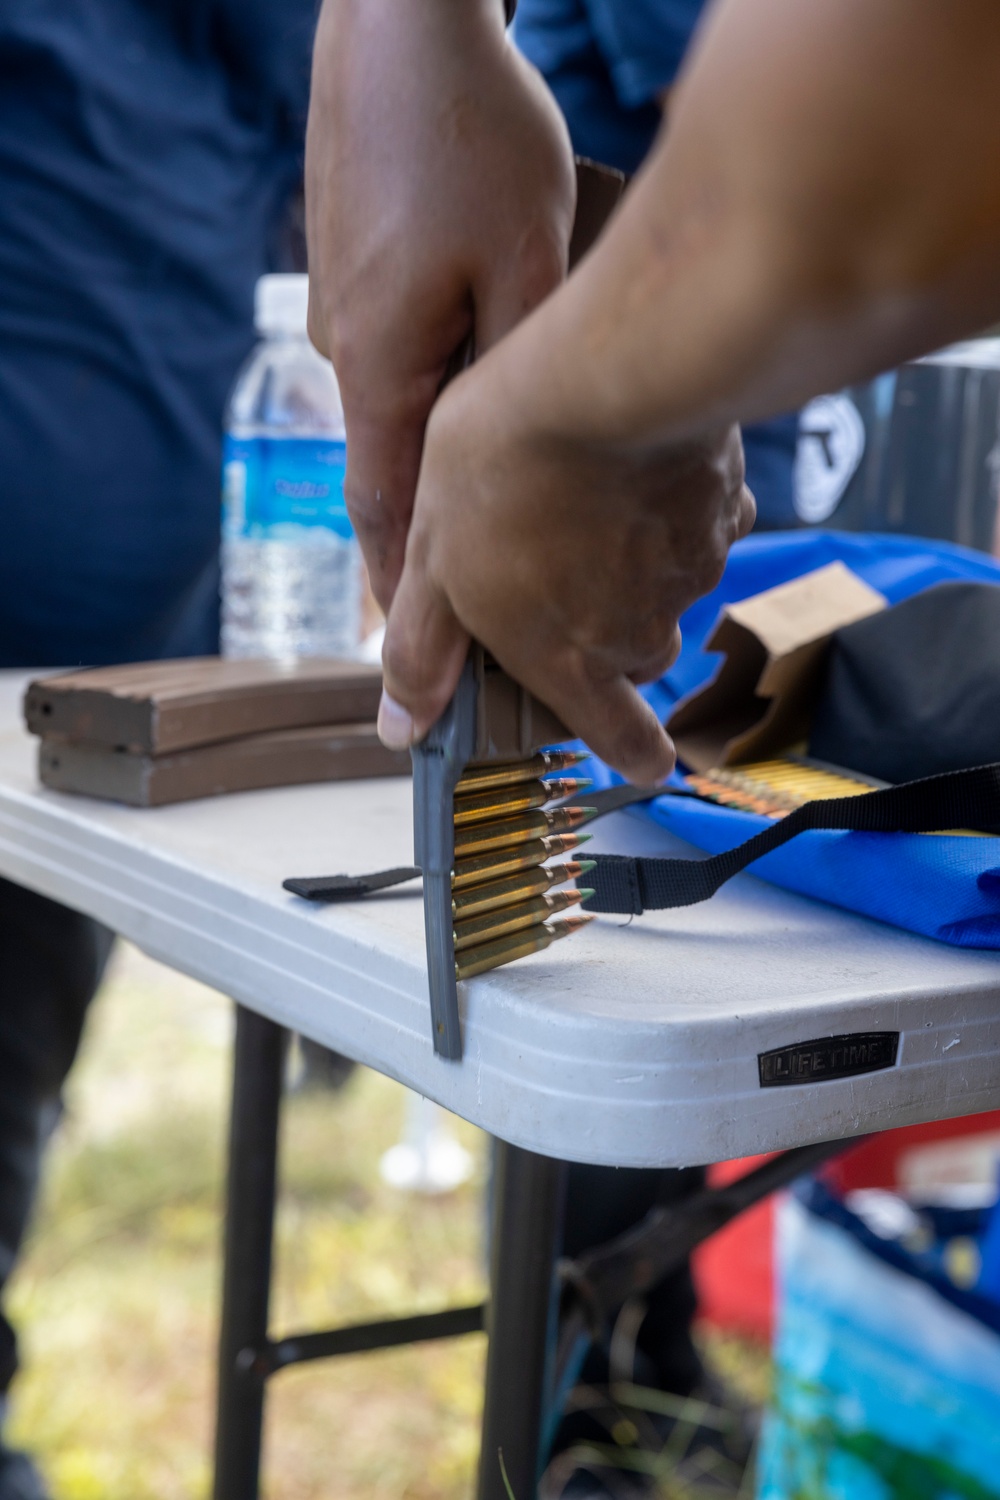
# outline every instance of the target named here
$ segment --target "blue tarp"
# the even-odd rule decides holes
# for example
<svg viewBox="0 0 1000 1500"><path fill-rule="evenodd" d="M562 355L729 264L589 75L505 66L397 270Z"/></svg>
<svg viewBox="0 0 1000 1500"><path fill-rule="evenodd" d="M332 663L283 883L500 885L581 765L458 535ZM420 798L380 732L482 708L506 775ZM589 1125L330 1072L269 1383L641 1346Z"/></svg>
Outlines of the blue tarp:
<svg viewBox="0 0 1000 1500"><path fill-rule="evenodd" d="M1000 838L816 831L805 833L750 866L751 873L775 884L958 946L1000 949ZM721 658L702 649L722 608L839 559L894 604L937 583L956 580L1000 584L1000 564L981 554L949 544L903 537L810 531L753 536L733 548L721 585L687 612L682 621L684 644L677 662L664 678L643 691L663 719L678 699L711 678ZM705 803L665 797L633 811L711 854L728 850L770 825L770 820ZM590 771L598 785L612 785L621 779L597 761Z"/></svg>

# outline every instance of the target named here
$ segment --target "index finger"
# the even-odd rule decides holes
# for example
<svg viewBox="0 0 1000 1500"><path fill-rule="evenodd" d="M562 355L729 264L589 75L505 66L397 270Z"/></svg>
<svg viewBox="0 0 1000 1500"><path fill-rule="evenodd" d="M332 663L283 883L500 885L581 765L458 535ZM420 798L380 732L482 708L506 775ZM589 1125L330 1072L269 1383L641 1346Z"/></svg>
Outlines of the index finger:
<svg viewBox="0 0 1000 1500"><path fill-rule="evenodd" d="M653 710L624 673L597 675L582 658L567 661L564 656L555 668L540 670L528 664L513 673L519 681L556 713L565 725L603 760L635 785L649 786L661 782L673 769L676 759L674 745Z"/></svg>
<svg viewBox="0 0 1000 1500"><path fill-rule="evenodd" d="M360 417L347 418L347 465L344 490L348 511L368 568L373 593L384 612L388 612L402 574L406 545L420 465L424 429L422 421Z"/></svg>

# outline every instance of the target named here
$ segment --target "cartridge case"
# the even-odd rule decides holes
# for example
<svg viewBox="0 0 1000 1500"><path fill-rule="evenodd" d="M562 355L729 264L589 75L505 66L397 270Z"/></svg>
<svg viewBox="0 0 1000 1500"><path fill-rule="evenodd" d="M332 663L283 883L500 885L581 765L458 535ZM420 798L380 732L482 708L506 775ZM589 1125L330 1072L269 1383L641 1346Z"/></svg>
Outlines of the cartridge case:
<svg viewBox="0 0 1000 1500"><path fill-rule="evenodd" d="M456 953L513 932L532 927L580 902L593 892L574 889L537 896L513 906L490 912L455 924L453 938Z"/></svg>
<svg viewBox="0 0 1000 1500"><path fill-rule="evenodd" d="M522 761L471 765L465 770L456 787L456 796L492 790L538 779L547 774L572 768L588 758L585 753L566 751L542 751Z"/></svg>
<svg viewBox="0 0 1000 1500"><path fill-rule="evenodd" d="M596 809L584 807L563 807L549 811L535 810L516 817L463 828L457 828L455 832L455 857L459 859L535 840L548 835L570 831L580 826L595 815Z"/></svg>
<svg viewBox="0 0 1000 1500"><path fill-rule="evenodd" d="M456 795L454 803L454 820L456 828L472 825L495 819L512 817L520 813L543 807L555 794L551 793L544 782L536 780L522 783L516 786L501 788L462 797Z"/></svg>
<svg viewBox="0 0 1000 1500"><path fill-rule="evenodd" d="M554 778L548 781L535 781L456 798L454 804L454 821L457 828L495 819L515 816L521 812L543 807L546 803L584 792L591 787L592 781L579 778Z"/></svg>
<svg viewBox="0 0 1000 1500"><path fill-rule="evenodd" d="M456 978L462 980L544 950L554 942L571 935L593 919L589 916L579 915L507 935L466 950L456 958Z"/></svg>
<svg viewBox="0 0 1000 1500"><path fill-rule="evenodd" d="M503 850L457 860L452 873L452 892L503 877L541 864L553 856L571 851L588 841L591 835L570 833L549 836Z"/></svg>
<svg viewBox="0 0 1000 1500"><path fill-rule="evenodd" d="M514 905L546 892L554 887L579 878L595 865L593 860L576 860L553 866L539 866L493 881L453 892L452 907L453 917L459 921L491 911Z"/></svg>

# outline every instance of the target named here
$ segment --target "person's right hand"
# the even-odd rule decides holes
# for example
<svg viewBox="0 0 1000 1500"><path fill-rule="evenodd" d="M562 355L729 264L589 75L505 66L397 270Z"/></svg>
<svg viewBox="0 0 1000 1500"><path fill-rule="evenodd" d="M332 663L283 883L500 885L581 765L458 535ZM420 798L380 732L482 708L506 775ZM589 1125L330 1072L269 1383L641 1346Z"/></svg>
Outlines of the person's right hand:
<svg viewBox="0 0 1000 1500"><path fill-rule="evenodd" d="M477 353L489 347L548 294L564 276L575 205L574 160L563 119L542 80L505 39L502 0L325 0L317 31L306 155L306 196L310 281L309 332L316 347L332 359L343 394L348 444L347 501L379 603L388 610L400 576L427 420L451 356L474 329Z"/></svg>
<svg viewBox="0 0 1000 1500"><path fill-rule="evenodd" d="M680 646L678 622L684 610L718 583L730 545L750 530L756 509L746 486L740 433L734 426L682 442L604 442L555 430L547 421L544 378L531 388L543 358L535 334L547 308L456 381L442 395L431 417L402 578L390 610L383 652L384 687L378 733L397 750L420 741L441 714L455 690L471 637L482 643L508 674L556 712L573 735L635 784L652 784L670 772L674 757L671 741L634 684L653 681L670 667Z"/></svg>

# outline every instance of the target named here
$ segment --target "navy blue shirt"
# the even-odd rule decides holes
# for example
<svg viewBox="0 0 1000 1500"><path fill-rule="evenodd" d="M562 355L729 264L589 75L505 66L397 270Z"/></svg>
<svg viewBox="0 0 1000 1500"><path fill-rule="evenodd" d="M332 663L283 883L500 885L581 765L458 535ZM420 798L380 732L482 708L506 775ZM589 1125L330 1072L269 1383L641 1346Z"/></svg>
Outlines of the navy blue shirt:
<svg viewBox="0 0 1000 1500"><path fill-rule="evenodd" d="M646 155L661 121L659 95L674 82L703 10L705 0L519 0L514 36L520 49L546 78L566 117L577 153L633 174Z"/></svg>
<svg viewBox="0 0 1000 1500"><path fill-rule="evenodd" d="M268 266L269 245L300 173L315 0L0 0L0 665L90 663L216 649L220 439L224 399L253 340L252 297L256 279Z"/></svg>
<svg viewBox="0 0 1000 1500"><path fill-rule="evenodd" d="M661 123L660 96L673 83L705 9L705 0L519 0L514 33L519 48L544 76L562 109L577 153L632 174L648 153ZM743 429L748 481L758 503L758 528L796 526L791 489L799 420L795 414Z"/></svg>

